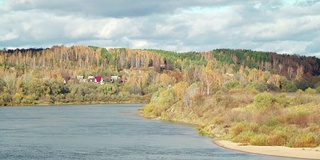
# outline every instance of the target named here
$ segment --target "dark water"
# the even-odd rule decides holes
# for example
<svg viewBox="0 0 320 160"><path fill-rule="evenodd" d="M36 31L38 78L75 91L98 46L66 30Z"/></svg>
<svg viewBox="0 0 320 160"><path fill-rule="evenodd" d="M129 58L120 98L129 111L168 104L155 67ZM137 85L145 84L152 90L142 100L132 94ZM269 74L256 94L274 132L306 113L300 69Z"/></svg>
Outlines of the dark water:
<svg viewBox="0 0 320 160"><path fill-rule="evenodd" d="M147 120L138 116L137 109L142 105L100 105L82 106L37 107L4 107L0 108L0 159L64 159L115 159L119 160L146 159L154 160L163 159L188 159L192 160L231 159L283 159L285 158L272 157L243 153L222 148L211 143L210 139L205 137L199 137L194 129L188 125L165 122L153 120Z"/></svg>

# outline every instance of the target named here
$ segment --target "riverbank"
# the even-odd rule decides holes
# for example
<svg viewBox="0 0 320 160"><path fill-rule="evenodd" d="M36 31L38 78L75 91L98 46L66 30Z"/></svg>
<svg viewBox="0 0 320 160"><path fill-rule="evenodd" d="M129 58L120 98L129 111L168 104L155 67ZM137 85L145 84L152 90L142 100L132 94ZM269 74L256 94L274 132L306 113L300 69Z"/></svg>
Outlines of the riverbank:
<svg viewBox="0 0 320 160"><path fill-rule="evenodd" d="M212 142L221 147L222 147L238 151L250 153L258 154L275 156L286 157L294 158L311 159L320 159L320 147L310 148L293 148L282 146L255 146L239 143L235 143L230 141L220 140L215 140Z"/></svg>

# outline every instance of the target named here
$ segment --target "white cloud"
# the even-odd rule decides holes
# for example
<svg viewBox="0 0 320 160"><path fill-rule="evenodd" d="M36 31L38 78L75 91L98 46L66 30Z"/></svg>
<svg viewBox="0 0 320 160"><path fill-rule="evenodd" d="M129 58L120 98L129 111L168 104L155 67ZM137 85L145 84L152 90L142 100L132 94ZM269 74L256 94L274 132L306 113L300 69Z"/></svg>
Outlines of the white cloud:
<svg viewBox="0 0 320 160"><path fill-rule="evenodd" d="M179 1L163 0L141 0L137 1L121 0L116 1L106 0L87 1L83 0L58 0L54 1L32 0L19 0L15 1L5 0L0 8L0 18L2 22L0 26L0 48L10 46L19 47L23 46L44 47L59 44L71 44L93 45L105 47L157 48L178 51L206 51L218 48L236 48L269 51L283 53L312 55L319 51L314 49L320 36L320 2L305 0L298 3L289 3L285 0L281 1L270 0L266 1L258 0L241 0L237 1L231 0L220 1L204 0L195 1L183 0Z"/></svg>
<svg viewBox="0 0 320 160"><path fill-rule="evenodd" d="M3 36L0 37L0 41L5 41L12 40L18 38L18 35L17 34L13 32L8 32L10 33L7 33Z"/></svg>

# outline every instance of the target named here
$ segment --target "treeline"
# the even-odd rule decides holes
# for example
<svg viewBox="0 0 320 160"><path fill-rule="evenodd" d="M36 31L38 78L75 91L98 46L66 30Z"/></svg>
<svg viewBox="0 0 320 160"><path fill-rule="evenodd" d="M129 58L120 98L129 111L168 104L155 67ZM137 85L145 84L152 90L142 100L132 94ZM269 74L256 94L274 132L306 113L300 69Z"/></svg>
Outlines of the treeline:
<svg viewBox="0 0 320 160"><path fill-rule="evenodd" d="M199 87L197 94L206 95L211 95L222 89L225 84L240 85L249 90L256 92L273 91L294 92L299 89L316 88L319 84L319 60L313 57L281 55L267 52L259 52L247 50L239 50L221 49L208 52L195 52L181 53L159 50L147 50L120 48L112 48L108 49L91 46L74 46L70 47L62 46L54 46L50 48L4 50L0 51L0 105L23 105L46 104L75 103L90 103L147 102L152 94L162 88L166 89L180 82L186 82L188 87L196 83ZM128 80L123 83L113 83L107 82L103 84L91 83L83 83L75 78L82 75L85 79L90 76L116 76L123 77Z"/></svg>
<svg viewBox="0 0 320 160"><path fill-rule="evenodd" d="M284 76L289 79L297 78L295 76L310 76L319 75L320 73L319 67L320 63L319 59L315 57L310 57L295 55L283 55L275 53L269 52L263 52L247 50L238 50L222 49L218 49L213 51L214 53L214 57L220 62L230 64L234 64L236 69L237 69L239 65L246 66L250 68L255 68L257 69L269 71L274 74L280 74Z"/></svg>
<svg viewBox="0 0 320 160"><path fill-rule="evenodd" d="M149 101L150 95L160 87L167 86L174 83L176 79L171 75L176 75L176 71L172 67L169 71L166 64L165 58L152 52L146 51L121 48L109 49L95 47L77 46L68 47L64 46L52 46L54 47L43 49L26 49L6 50L0 51L0 105L24 105L47 104L76 103L144 103ZM107 77L114 76L128 79L124 84L117 81L112 83L105 79L105 83L86 83L77 79L77 75L86 78L90 76L96 76Z"/></svg>

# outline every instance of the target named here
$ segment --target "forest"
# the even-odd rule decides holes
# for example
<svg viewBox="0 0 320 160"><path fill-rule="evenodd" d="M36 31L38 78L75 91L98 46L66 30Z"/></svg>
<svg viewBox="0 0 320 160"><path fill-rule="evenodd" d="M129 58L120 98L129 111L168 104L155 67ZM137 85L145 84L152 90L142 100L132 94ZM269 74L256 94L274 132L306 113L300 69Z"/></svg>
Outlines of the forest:
<svg viewBox="0 0 320 160"><path fill-rule="evenodd" d="M302 146L318 146L320 142L320 113L319 109L320 77L320 59L308 56L276 54L278 53L236 49L217 49L206 52L189 52L181 53L170 51L152 49L104 48L92 46L54 46L50 48L11 49L0 50L0 106L54 105L67 104L127 103L143 103L148 104L139 111L145 117L190 123L198 125L199 134L218 137L238 142L259 145L283 145L295 147Z"/></svg>

